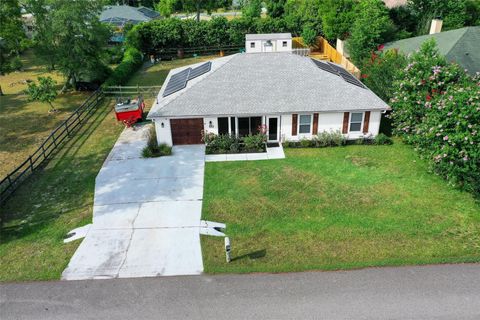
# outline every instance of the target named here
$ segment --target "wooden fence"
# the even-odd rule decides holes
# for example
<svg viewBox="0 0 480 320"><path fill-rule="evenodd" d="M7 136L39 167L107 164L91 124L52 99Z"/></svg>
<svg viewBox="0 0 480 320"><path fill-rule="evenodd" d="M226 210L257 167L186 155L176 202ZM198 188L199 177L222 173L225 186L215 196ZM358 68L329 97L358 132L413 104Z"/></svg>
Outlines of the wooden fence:
<svg viewBox="0 0 480 320"><path fill-rule="evenodd" d="M35 152L28 157L25 161L12 171L3 179L0 182L0 203L6 200L19 186L24 180L47 161L54 151L61 147L63 142L65 142L77 131L81 128L86 121L94 112L104 96L102 90L97 90L84 101L82 105L78 108L63 122L55 129L50 134Z"/></svg>
<svg viewBox="0 0 480 320"><path fill-rule="evenodd" d="M103 92L105 95L112 96L118 98L128 97L131 98L140 95L145 98L155 98L158 94L162 86L109 86L104 88Z"/></svg>

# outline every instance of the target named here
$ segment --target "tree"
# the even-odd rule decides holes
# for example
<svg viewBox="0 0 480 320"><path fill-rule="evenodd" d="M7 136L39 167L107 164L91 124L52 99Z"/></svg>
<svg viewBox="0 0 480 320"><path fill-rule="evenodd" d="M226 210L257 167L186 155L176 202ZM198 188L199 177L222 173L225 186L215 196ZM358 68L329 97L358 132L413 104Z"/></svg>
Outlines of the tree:
<svg viewBox="0 0 480 320"><path fill-rule="evenodd" d="M20 7L17 0L2 0L0 3L0 20L1 24L0 31L0 74L2 75L11 71L11 59L18 56L23 47L24 41L26 38L22 25Z"/></svg>
<svg viewBox="0 0 480 320"><path fill-rule="evenodd" d="M387 38L389 31L393 31L393 25L388 15L388 12L382 0L363 0L358 4L356 12L356 18L352 27L351 36L348 40L346 45L353 61L358 67L361 67L362 63L370 56L371 52L375 50L379 44L382 44Z"/></svg>
<svg viewBox="0 0 480 320"><path fill-rule="evenodd" d="M36 18L35 47L37 54L45 60L50 62L52 66L56 66L67 79L62 91L70 84L75 87L76 82L83 75L96 70L103 64L102 60L110 33L109 29L97 19L102 9L102 1L94 0L29 0L30 7Z"/></svg>
<svg viewBox="0 0 480 320"><path fill-rule="evenodd" d="M38 77L38 84L34 82L29 83L25 93L29 96L29 101L37 101L49 104L50 108L50 112L55 112L56 110L54 107L52 102L56 99L57 95L56 86L57 83L50 77Z"/></svg>
<svg viewBox="0 0 480 320"><path fill-rule="evenodd" d="M174 10L174 8L175 4L179 1L175 0L160 0L159 2L154 5L155 10L159 12L163 17L170 17Z"/></svg>
<svg viewBox="0 0 480 320"><path fill-rule="evenodd" d="M317 34L314 29L307 25L305 26L304 26L301 36L305 45L309 47L313 46L315 43Z"/></svg>
<svg viewBox="0 0 480 320"><path fill-rule="evenodd" d="M308 24L312 28L318 33L316 34L322 34L322 19L320 15L320 7L321 1L315 0L287 0L284 8L285 11L284 18L288 28L292 33L296 35L300 35L303 30L303 27Z"/></svg>
<svg viewBox="0 0 480 320"><path fill-rule="evenodd" d="M466 8L467 8L466 4L467 0L408 0L407 4L414 14L418 22L417 25L417 34L420 35L429 33L430 23L433 18L440 17L443 19L443 30L449 30L463 27L468 19Z"/></svg>
<svg viewBox="0 0 480 320"><path fill-rule="evenodd" d="M406 60L405 56L393 50L390 50L385 52L381 52L377 55L376 53L372 53L371 59L363 65L361 78L363 82L376 94L384 101L389 101L394 95L394 89L392 85L398 75L406 65Z"/></svg>
<svg viewBox="0 0 480 320"><path fill-rule="evenodd" d="M327 39L332 40L339 38L343 40L347 38L350 32L351 26L355 19L355 9L357 2L356 0L323 0L320 5L320 13L322 20L322 25L324 34Z"/></svg>
<svg viewBox="0 0 480 320"><path fill-rule="evenodd" d="M269 16L273 18L278 18L283 16L285 12L285 5L287 1L288 0L268 0L266 1L265 2L267 11Z"/></svg>
<svg viewBox="0 0 480 320"><path fill-rule="evenodd" d="M261 16L262 4L261 0L246 0L242 8L242 16L246 17L247 18L257 18Z"/></svg>
<svg viewBox="0 0 480 320"><path fill-rule="evenodd" d="M202 10L206 10L209 14L214 10L221 8L226 8L231 5L231 1L227 0L179 0L182 10L189 12L196 12L196 19L198 23L200 20L200 15Z"/></svg>

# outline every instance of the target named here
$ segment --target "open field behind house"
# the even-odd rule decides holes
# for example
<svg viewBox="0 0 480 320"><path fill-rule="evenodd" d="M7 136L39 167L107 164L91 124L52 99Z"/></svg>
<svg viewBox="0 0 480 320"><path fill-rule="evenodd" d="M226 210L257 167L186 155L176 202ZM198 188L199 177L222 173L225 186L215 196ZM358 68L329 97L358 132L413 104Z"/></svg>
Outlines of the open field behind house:
<svg viewBox="0 0 480 320"><path fill-rule="evenodd" d="M223 238L201 237L205 271L210 273L279 272L310 270L348 269L371 266L399 265L480 261L480 205L470 194L454 189L439 177L427 172L427 164L418 158L413 149L397 140L393 146L353 146L318 149L286 149L286 160L212 163L206 165L203 213L202 219L227 223L226 233L231 239L233 260L229 265L225 261Z"/></svg>
<svg viewBox="0 0 480 320"><path fill-rule="evenodd" d="M0 281L41 280L58 279L81 241L79 240L63 245L63 239L70 230L91 223L95 178L123 128L123 124L117 122L113 110L113 100L107 100L93 115L86 126L77 133L48 164L44 170L37 172L22 184L0 209L0 215L3 223L0 227ZM142 69L133 76L129 85L162 85L170 69L200 61L204 58L171 61L156 65L150 69ZM2 104L2 122L9 122L0 125L15 128L14 122L30 121L32 127L36 122L28 111L16 114L5 112ZM24 133L20 133L15 139L22 139ZM47 115L47 106L43 108ZM147 103L147 110L152 106ZM29 104L28 108L35 108Z"/></svg>
<svg viewBox="0 0 480 320"><path fill-rule="evenodd" d="M46 71L45 66L38 62L31 51L26 51L22 56L24 71L11 73L0 77L0 84L5 95L0 97L0 164L0 178L2 178L35 151L44 139L48 136L51 131L65 119L83 102L90 93L68 92L59 96L54 103L59 112L55 113L48 113L49 105L37 102L28 102L27 97L23 92L28 87L23 81L28 80L36 81L38 76L50 76L57 81L59 90L62 86L65 78L59 73Z"/></svg>

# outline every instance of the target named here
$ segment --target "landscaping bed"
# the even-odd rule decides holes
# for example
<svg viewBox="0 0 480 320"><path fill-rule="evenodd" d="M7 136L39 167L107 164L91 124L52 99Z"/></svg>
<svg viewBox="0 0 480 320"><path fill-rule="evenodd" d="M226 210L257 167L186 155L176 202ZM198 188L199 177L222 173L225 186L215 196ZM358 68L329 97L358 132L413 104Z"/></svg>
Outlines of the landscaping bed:
<svg viewBox="0 0 480 320"><path fill-rule="evenodd" d="M470 194L451 187L439 177L427 172L428 165L416 155L413 149L398 140L392 145L351 145L339 148L307 148L285 149L286 159L277 161L245 162L219 162L206 164L204 198L202 219L227 223L226 233L231 239L233 262L226 264L223 238L201 237L205 271L209 273L280 272L310 270L346 269L373 266L466 262L480 262L480 205Z"/></svg>
<svg viewBox="0 0 480 320"><path fill-rule="evenodd" d="M253 135L249 135L244 137L240 137L233 135L216 135L211 133L203 134L203 140L206 146L206 155L221 154L235 154L258 153L262 153L266 152L266 135L261 133Z"/></svg>

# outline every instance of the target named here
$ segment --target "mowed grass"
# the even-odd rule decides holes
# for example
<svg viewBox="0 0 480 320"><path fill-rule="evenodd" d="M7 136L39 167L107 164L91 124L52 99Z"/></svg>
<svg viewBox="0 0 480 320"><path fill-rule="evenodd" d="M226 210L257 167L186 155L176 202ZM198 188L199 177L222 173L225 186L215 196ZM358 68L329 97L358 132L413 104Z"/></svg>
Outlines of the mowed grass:
<svg viewBox="0 0 480 320"><path fill-rule="evenodd" d="M82 130L75 134L73 139L65 145L44 170L38 171L28 179L0 209L1 224L0 231L0 281L45 280L58 279L81 241L64 244L63 240L67 233L75 228L91 223L94 195L95 178L124 126L116 121L113 111L113 102L105 101ZM34 110L38 107L22 100L22 113L5 112L2 99L1 114L2 119L0 140L1 155L14 156L13 146L5 143L4 128L14 128L24 122L26 127L34 133L45 130L46 136L50 132L46 125L38 122L43 118L38 114L47 114L47 106L39 113ZM203 60L199 58L165 62L150 69L144 69L137 72L134 77L139 85L162 85L169 69ZM16 129L16 136L12 138L12 144L19 144L28 137L28 132ZM39 144L42 140L40 135L36 135ZM12 166L21 162L12 160Z"/></svg>
<svg viewBox="0 0 480 320"><path fill-rule="evenodd" d="M37 280L58 279L81 241L64 244L63 239L70 230L91 223L95 177L123 127L115 118L110 101L106 101L92 117L83 129L68 143L61 150L49 163L45 169L36 173L17 190L1 209L4 222L0 230L0 281Z"/></svg>
<svg viewBox="0 0 480 320"><path fill-rule="evenodd" d="M392 146L353 146L318 149L286 149L286 160L208 163L206 167L203 212L203 219L227 223L226 234L231 238L233 262L226 264L223 238L201 236L205 271L211 273L275 272L344 269L378 266L480 261L480 205L471 195L450 187L440 178L428 172L426 164L416 156L412 148L398 141Z"/></svg>
<svg viewBox="0 0 480 320"><path fill-rule="evenodd" d="M129 81L127 85L130 86L134 86L138 85L143 86L158 86L162 85L166 78L170 70L176 68L181 67L186 65L198 63L216 58L219 56L200 56L196 58L190 58L180 59L168 61L162 61L154 65L147 68L143 68L134 74Z"/></svg>
<svg viewBox="0 0 480 320"><path fill-rule="evenodd" d="M38 76L50 76L57 81L59 91L64 83L64 77L56 72L47 72L44 65L40 64L31 51L26 51L22 56L22 61L24 65L24 71L11 73L0 77L0 84L5 95L0 97L0 164L0 179L2 178L35 151L52 130L66 118L85 100L89 93L70 92L60 95L53 104L59 112L55 113L48 113L49 106L43 103L35 102L29 102L24 90L28 87L23 82L27 80L37 81Z"/></svg>

